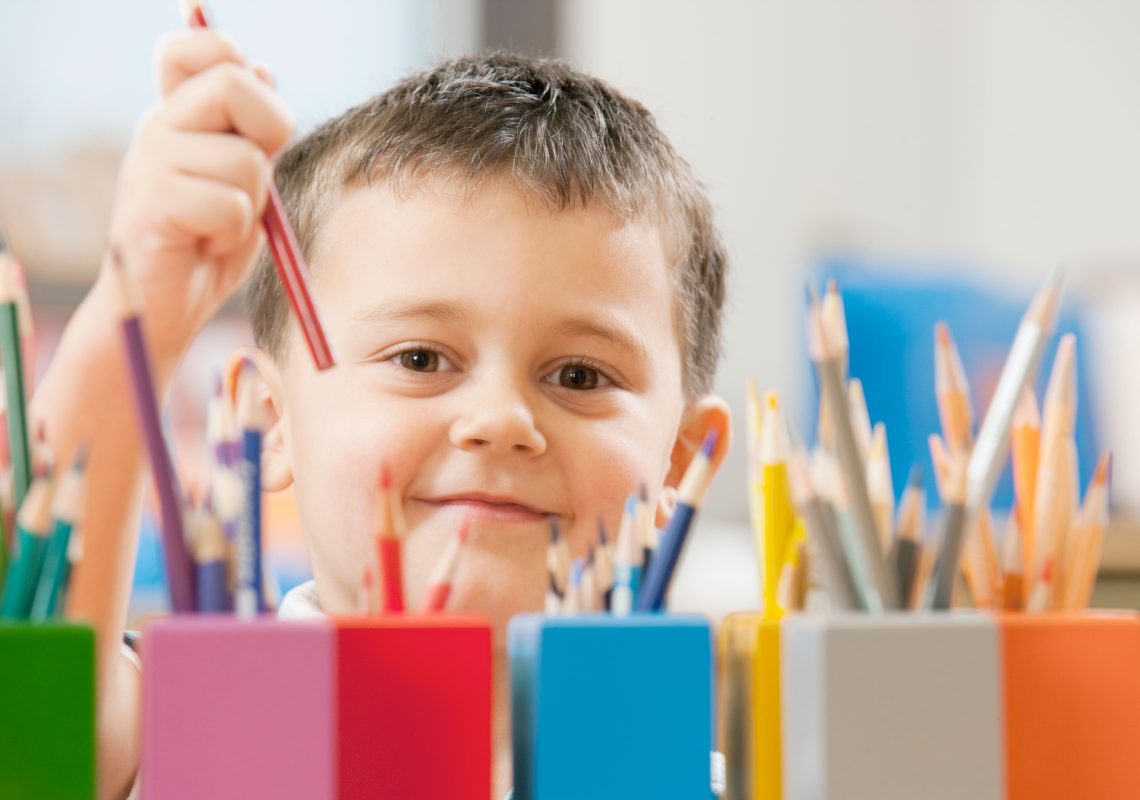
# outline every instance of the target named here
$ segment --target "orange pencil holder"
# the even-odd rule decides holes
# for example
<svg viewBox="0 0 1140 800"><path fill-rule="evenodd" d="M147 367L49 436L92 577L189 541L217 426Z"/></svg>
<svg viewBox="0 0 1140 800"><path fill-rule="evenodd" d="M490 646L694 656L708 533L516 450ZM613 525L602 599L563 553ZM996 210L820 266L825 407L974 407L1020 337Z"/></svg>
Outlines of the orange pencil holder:
<svg viewBox="0 0 1140 800"><path fill-rule="evenodd" d="M1005 711L1008 800L1071 800L1078 797L1108 800L1140 798L1140 757L1136 751L1140 736L1140 615L1129 612L1094 612L1083 614L1010 614L999 617Z"/></svg>
<svg viewBox="0 0 1140 800"><path fill-rule="evenodd" d="M143 710L142 797L163 800L270 800L357 800L487 800L490 793L491 727L491 636L489 624L475 617L399 615L298 622L199 615L167 619L151 624L143 634Z"/></svg>

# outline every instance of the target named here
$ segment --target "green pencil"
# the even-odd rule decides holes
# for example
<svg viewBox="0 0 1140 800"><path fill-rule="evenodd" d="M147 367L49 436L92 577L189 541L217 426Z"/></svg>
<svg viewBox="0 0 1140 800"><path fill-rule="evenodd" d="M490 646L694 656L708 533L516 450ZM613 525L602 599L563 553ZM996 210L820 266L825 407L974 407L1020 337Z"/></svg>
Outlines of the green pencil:
<svg viewBox="0 0 1140 800"><path fill-rule="evenodd" d="M17 297L18 293L14 272L15 266L5 238L0 233L0 357L3 363L7 404L7 420L9 447L12 462L14 506L19 510L29 487L32 469L28 433L23 370Z"/></svg>
<svg viewBox="0 0 1140 800"><path fill-rule="evenodd" d="M30 612L30 620L38 622L45 621L57 615L70 574L73 530L80 517L85 494L85 475L86 449L81 447L71 468L61 480L55 495L54 512L54 527L47 544L41 572L35 590Z"/></svg>
<svg viewBox="0 0 1140 800"><path fill-rule="evenodd" d="M26 619L29 615L42 568L51 529L54 482L50 472L33 482L25 502L20 508L17 520L18 551L8 566L0 610L0 616L10 619Z"/></svg>

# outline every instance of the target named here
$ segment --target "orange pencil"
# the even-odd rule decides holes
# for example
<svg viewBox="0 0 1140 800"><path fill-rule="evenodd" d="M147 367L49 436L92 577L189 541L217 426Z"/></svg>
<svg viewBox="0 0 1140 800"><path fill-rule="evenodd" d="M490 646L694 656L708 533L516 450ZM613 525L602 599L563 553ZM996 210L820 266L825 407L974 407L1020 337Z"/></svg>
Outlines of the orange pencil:
<svg viewBox="0 0 1140 800"><path fill-rule="evenodd" d="M1034 545L1036 553L1034 572L1041 575L1046 557L1051 561L1050 574L1052 581L1046 592L1047 605L1053 608L1059 601L1058 589L1065 584L1065 565L1063 561L1068 549L1067 541L1077 512L1075 497L1077 490L1074 481L1076 458L1073 438L1077 408L1075 336L1068 334L1061 339L1049 379L1043 407L1039 462L1035 486L1034 530Z"/></svg>
<svg viewBox="0 0 1140 800"><path fill-rule="evenodd" d="M1014 413L1012 424L1012 467L1016 502L1015 507L1019 516L1017 521L1022 545L1022 565L1035 565L1034 534L1034 514L1041 427L1040 417L1036 398L1032 389L1027 386ZM1031 583L1034 576L1031 571L1026 577L1026 583Z"/></svg>
<svg viewBox="0 0 1140 800"><path fill-rule="evenodd" d="M944 440L951 451L960 449L968 452L972 448L974 419L967 378L958 349L949 329L945 322L937 322L935 329L935 382L937 403Z"/></svg>
<svg viewBox="0 0 1140 800"><path fill-rule="evenodd" d="M1008 611L1020 610L1024 605L1023 550L1018 513L1016 506L1011 512L1002 543L1003 556L1002 561L1003 576L1002 583L1002 607Z"/></svg>
<svg viewBox="0 0 1140 800"><path fill-rule="evenodd" d="M1086 493L1079 523L1073 537L1073 552L1068 571L1069 575L1066 587L1064 608L1072 610L1085 610L1088 606L1098 571L1104 532L1108 522L1108 489L1111 473L1112 453L1102 454Z"/></svg>
<svg viewBox="0 0 1140 800"><path fill-rule="evenodd" d="M404 612L404 600L402 552L401 538L403 534L403 528L398 498L392 488L392 477L390 469L385 464L382 468L379 504L378 525L376 538L378 573L380 581L380 611L385 612Z"/></svg>

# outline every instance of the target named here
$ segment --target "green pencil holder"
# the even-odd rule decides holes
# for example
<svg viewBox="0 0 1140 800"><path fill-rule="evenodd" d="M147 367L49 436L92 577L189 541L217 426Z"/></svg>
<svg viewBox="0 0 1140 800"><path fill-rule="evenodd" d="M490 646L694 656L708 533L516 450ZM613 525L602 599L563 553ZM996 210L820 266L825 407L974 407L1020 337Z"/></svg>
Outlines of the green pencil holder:
<svg viewBox="0 0 1140 800"><path fill-rule="evenodd" d="M90 627L67 624L35 624L7 621L0 622L0 798L7 800L92 800L96 791L96 766L94 633Z"/></svg>

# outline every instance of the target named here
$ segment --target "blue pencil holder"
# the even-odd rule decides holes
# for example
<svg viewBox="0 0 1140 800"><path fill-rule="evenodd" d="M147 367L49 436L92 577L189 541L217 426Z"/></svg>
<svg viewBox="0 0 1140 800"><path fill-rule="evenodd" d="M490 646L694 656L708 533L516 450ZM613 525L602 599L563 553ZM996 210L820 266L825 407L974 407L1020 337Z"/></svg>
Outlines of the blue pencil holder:
<svg viewBox="0 0 1140 800"><path fill-rule="evenodd" d="M712 634L708 621L698 617L649 614L620 617L601 615L555 617L533 614L512 618L509 627L509 655L511 667L515 800L628 800L632 798L711 799L711 765L714 684Z"/></svg>

